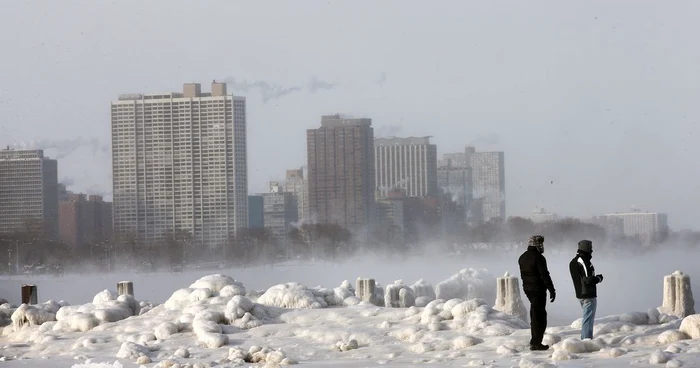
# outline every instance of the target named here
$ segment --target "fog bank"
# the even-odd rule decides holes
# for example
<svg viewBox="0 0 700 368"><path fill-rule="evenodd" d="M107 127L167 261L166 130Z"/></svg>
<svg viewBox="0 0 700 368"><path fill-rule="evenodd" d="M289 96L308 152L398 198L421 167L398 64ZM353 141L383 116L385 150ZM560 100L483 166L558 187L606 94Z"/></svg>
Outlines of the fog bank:
<svg viewBox="0 0 700 368"><path fill-rule="evenodd" d="M517 259L522 250L511 252L494 252L466 256L430 255L406 259L382 257L355 258L341 262L320 261L314 262L295 262L271 266L260 266L252 268L238 268L198 270L189 270L179 273L158 272L151 273L118 272L106 274L68 274L63 277L41 276L14 276L10 280L5 274L0 281L0 298L4 298L15 304L19 304L21 284L32 283L38 286L40 301L52 300L65 300L72 304L89 302L97 292L106 289L115 290L119 281L128 280L133 281L137 299L162 303L177 289L187 287L197 279L207 274L220 273L226 274L242 282L250 289L264 290L276 284L293 281L300 282L310 287L320 285L327 287L337 286L344 280L354 281L357 277L370 277L385 285L399 279L411 284L422 278L434 285L465 268L485 268L497 278L507 272L519 276ZM677 270L685 271L694 282L700 274L697 268L696 251L684 250L659 250L644 254L629 252L610 254L595 254L592 261L597 271L606 277L598 289L598 317L638 310L642 311L660 306L662 301L663 277ZM550 324L568 324L580 316L580 306L575 298L572 284L567 265L574 256L573 252L545 252L557 293L557 300L548 306ZM693 283L693 295L699 295L697 288Z"/></svg>

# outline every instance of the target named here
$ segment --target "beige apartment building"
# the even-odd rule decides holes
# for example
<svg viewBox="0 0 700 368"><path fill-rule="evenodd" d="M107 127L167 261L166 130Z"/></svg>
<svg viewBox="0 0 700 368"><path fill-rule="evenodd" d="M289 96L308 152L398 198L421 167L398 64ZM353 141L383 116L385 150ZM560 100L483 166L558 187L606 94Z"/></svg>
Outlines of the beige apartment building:
<svg viewBox="0 0 700 368"><path fill-rule="evenodd" d="M111 103L113 178L114 231L116 235L137 235L141 242L156 242L170 231L185 231L191 234L196 242L213 247L220 245L239 230L247 227L248 219L246 113L246 98L228 95L225 83L212 82L211 92L202 92L199 83L185 83L182 94L175 92L155 94L126 94Z"/></svg>

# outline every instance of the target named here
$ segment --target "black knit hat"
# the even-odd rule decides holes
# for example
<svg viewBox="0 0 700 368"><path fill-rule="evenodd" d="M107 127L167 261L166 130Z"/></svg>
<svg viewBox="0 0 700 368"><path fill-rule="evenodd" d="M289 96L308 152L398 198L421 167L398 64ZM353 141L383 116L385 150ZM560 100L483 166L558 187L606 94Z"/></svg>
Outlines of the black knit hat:
<svg viewBox="0 0 700 368"><path fill-rule="evenodd" d="M578 244L578 250L581 251L588 253L592 253L592 242L589 240L581 240Z"/></svg>

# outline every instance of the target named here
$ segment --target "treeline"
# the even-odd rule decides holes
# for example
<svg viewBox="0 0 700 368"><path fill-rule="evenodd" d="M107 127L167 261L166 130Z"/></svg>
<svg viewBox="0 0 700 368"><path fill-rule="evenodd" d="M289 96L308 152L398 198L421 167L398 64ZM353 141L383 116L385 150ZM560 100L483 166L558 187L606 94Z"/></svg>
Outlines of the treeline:
<svg viewBox="0 0 700 368"><path fill-rule="evenodd" d="M247 229L231 235L226 242L213 246L203 244L187 232L174 232L166 234L160 242L142 243L134 236L129 235L107 239L97 239L80 247L73 247L61 242L49 239L41 229L31 229L11 234L0 234L0 274L43 273L60 274L64 272L111 271L118 269L141 271L170 270L174 271L201 266L254 266L294 259L336 261L355 255L376 255L390 257L406 257L427 252L454 252L455 248L481 243L496 244L524 244L532 234L544 234L548 250L571 246L582 239L588 239L607 249L640 249L640 239L609 236L601 226L570 219L536 224L522 217L512 217L505 221L493 220L474 227L462 226L449 231L434 225L406 230L394 225L377 225L354 233L337 224L305 224L292 230L282 238L276 237L267 229ZM671 243L693 247L700 247L700 232L683 232L663 235L657 245Z"/></svg>
<svg viewBox="0 0 700 368"><path fill-rule="evenodd" d="M546 247L550 249L558 249L564 247L569 247L581 240L587 239L607 250L616 249L638 249L642 248L651 249L664 244L682 240L674 234L662 233L650 243L647 239L642 239L638 237L629 237L617 234L608 234L602 226L586 222L573 218L567 218L555 221L536 223L529 219L520 217L512 217L507 220L493 219L483 224L471 227L464 227L462 232L448 239L449 243L474 243L493 243L497 244L510 243L526 243L531 235L538 234L544 236ZM693 246L700 246L700 235L693 242L683 241L684 245Z"/></svg>

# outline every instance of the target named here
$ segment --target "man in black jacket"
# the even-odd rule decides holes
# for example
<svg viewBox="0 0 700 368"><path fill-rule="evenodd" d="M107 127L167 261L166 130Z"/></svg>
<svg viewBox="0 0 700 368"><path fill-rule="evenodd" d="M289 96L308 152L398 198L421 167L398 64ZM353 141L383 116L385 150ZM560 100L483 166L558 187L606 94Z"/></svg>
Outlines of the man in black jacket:
<svg viewBox="0 0 700 368"><path fill-rule="evenodd" d="M548 290L550 295L550 301L554 302L556 295L555 289L547 267L546 259L543 255L544 249L544 237L540 235L535 235L530 238L527 250L520 256L518 261L520 269L521 278L524 292L530 302L531 337L530 344L530 350L547 350L550 346L541 344L547 325L546 298Z"/></svg>
<svg viewBox="0 0 700 368"><path fill-rule="evenodd" d="M583 310L583 320L581 332L581 339L592 339L593 335L593 328L597 305L597 284L603 281L603 274L596 275L595 270L591 262L592 254L592 242L589 240L583 240L578 243L578 249L577 254L571 261L569 265L571 275L575 290L576 297L578 298Z"/></svg>

